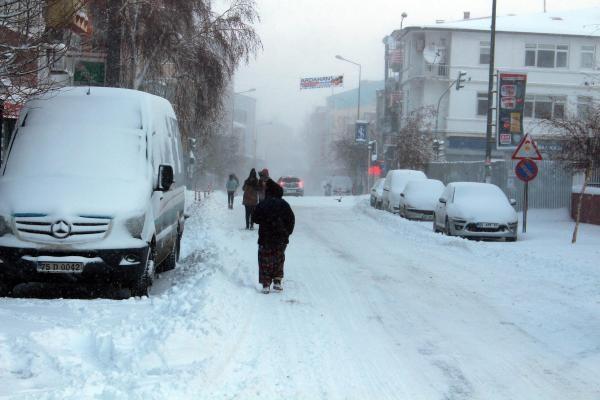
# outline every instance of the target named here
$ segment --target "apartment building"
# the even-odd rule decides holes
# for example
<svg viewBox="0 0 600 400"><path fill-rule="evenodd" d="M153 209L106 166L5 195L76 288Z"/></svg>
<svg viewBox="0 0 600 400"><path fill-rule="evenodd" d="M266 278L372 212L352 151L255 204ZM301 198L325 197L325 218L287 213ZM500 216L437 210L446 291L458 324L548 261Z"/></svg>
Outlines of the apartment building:
<svg viewBox="0 0 600 400"><path fill-rule="evenodd" d="M484 157L490 51L490 18L471 18L466 11L463 20L448 22L438 20L434 25L410 26L393 32L384 39L386 50L386 83L382 117L384 140L389 145L400 139L397 134L403 116L420 107L426 106L439 107L434 135L445 142L445 152L447 160L480 160ZM600 98L600 7L575 11L498 16L496 26L495 65L496 69L528 73L524 125L525 132L535 135L542 150L560 146L560 141L539 122L545 118L560 117L569 114L581 115L592 102ZM452 86L460 71L466 72L466 81L463 88L457 90ZM506 155L496 149L493 156L502 158Z"/></svg>

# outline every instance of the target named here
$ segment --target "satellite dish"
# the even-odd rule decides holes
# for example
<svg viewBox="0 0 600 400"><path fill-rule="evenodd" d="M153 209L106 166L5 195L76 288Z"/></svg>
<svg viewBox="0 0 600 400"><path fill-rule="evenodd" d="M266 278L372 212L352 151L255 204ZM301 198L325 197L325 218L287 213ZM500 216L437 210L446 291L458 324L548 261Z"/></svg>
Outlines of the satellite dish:
<svg viewBox="0 0 600 400"><path fill-rule="evenodd" d="M425 61L430 64L435 64L433 63L439 62L439 52L437 48L433 47L429 47L425 49L424 48L423 54Z"/></svg>

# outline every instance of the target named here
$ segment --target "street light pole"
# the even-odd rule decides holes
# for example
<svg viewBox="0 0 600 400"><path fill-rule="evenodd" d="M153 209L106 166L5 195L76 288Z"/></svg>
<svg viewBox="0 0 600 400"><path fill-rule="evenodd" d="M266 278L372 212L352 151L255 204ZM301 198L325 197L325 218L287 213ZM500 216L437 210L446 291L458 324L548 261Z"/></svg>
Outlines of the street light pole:
<svg viewBox="0 0 600 400"><path fill-rule="evenodd" d="M492 130L493 122L492 118L493 110L494 65L495 46L496 26L496 0L493 0L492 7L491 33L490 40L489 80L488 83L488 105L487 116L486 139L485 167L485 183L491 183L491 163L492 141Z"/></svg>
<svg viewBox="0 0 600 400"><path fill-rule="evenodd" d="M336 55L335 58L352 64L358 67L358 90L357 113L357 121L361 120L360 119L360 111L361 89L361 71L362 69L361 64L345 58L340 55ZM366 173L366 186L367 186L366 190L368 191L369 179L370 154L368 143L368 136L366 139L368 160L367 164Z"/></svg>

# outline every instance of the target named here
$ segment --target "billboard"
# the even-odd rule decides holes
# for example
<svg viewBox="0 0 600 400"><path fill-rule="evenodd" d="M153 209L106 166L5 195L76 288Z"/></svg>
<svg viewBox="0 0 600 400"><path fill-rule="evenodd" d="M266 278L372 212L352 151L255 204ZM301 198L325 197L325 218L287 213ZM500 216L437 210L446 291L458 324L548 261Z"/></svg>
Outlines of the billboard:
<svg viewBox="0 0 600 400"><path fill-rule="evenodd" d="M496 138L497 149L515 149L524 136L523 125L525 98L527 75L522 73L498 72Z"/></svg>
<svg viewBox="0 0 600 400"><path fill-rule="evenodd" d="M359 143L363 143L367 141L368 139L368 122L366 121L356 121L356 123L355 128L356 126L355 135L355 141Z"/></svg>
<svg viewBox="0 0 600 400"><path fill-rule="evenodd" d="M300 81L300 90L307 89L327 88L338 87L343 87L343 75L338 75L334 76L329 76L309 78L302 78Z"/></svg>

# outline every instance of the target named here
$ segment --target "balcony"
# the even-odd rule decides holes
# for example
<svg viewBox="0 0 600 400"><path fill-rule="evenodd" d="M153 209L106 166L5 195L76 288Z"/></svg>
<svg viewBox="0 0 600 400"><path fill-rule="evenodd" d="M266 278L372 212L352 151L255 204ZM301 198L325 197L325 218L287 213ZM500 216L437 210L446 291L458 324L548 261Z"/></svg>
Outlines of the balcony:
<svg viewBox="0 0 600 400"><path fill-rule="evenodd" d="M425 70L427 75L432 76L440 77L443 78L447 78L449 75L449 65L444 63L445 64L430 64L426 62L425 61L424 71Z"/></svg>

